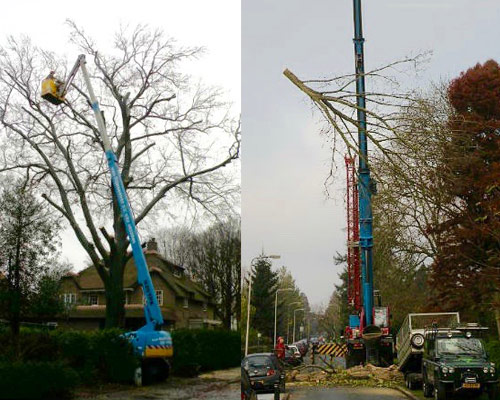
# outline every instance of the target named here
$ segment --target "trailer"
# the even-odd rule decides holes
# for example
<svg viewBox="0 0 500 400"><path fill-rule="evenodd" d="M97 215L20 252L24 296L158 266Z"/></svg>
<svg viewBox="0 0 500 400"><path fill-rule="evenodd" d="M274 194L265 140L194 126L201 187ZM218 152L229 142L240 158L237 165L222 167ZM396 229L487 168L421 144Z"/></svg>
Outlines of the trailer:
<svg viewBox="0 0 500 400"><path fill-rule="evenodd" d="M422 360L425 338L425 330L431 326L439 328L451 328L460 325L460 317L458 312L441 312L439 313L411 313L407 315L396 337L396 347L398 362L398 369L404 374L406 386L412 390L420 386L422 382Z"/></svg>

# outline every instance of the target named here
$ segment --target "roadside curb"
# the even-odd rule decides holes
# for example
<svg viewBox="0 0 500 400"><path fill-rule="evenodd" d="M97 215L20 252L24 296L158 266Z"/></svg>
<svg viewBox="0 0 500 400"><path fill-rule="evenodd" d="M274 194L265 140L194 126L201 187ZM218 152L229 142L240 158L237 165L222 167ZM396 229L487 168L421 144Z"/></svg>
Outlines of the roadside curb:
<svg viewBox="0 0 500 400"><path fill-rule="evenodd" d="M394 389L400 392L410 399L413 400L420 400L420 399L407 390L401 387L397 386L395 386Z"/></svg>

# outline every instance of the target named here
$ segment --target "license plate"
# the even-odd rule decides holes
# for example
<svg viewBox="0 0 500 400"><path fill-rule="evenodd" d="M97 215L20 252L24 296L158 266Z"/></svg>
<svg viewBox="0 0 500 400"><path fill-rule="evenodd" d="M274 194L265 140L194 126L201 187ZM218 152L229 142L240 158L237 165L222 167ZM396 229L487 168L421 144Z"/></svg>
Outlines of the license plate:
<svg viewBox="0 0 500 400"><path fill-rule="evenodd" d="M462 386L463 388L470 389L479 389L480 387L480 383L463 383Z"/></svg>

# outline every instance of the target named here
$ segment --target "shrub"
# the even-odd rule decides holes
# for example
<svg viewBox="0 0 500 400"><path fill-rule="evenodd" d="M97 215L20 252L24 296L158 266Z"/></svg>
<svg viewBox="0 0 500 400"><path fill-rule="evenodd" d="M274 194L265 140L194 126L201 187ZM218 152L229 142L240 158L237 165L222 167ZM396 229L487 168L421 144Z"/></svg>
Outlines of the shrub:
<svg viewBox="0 0 500 400"><path fill-rule="evenodd" d="M0 365L0 399L60 399L69 397L72 391L78 382L78 376L76 372L59 362L22 362L8 363L2 362Z"/></svg>
<svg viewBox="0 0 500 400"><path fill-rule="evenodd" d="M131 382L136 368L139 362L129 341L121 336L121 331L117 329L87 332L83 331L44 331L23 329L19 336L19 351L16 355L10 332L0 332L0 343L2 343L2 350L0 354L0 362L9 362L16 361L40 363L57 360L77 373L80 382L87 384L93 384L97 382Z"/></svg>
<svg viewBox="0 0 500 400"><path fill-rule="evenodd" d="M139 360L135 353L132 345L128 340L121 336L121 331L117 329L95 331L92 343L93 358L97 361L97 369L100 378L107 382L132 382L135 370L139 365Z"/></svg>
<svg viewBox="0 0 500 400"><path fill-rule="evenodd" d="M487 351L489 355L490 361L495 363L496 368L500 368L500 341L496 339L490 339L485 345Z"/></svg>
<svg viewBox="0 0 500 400"><path fill-rule="evenodd" d="M172 335L174 347L173 368L173 373L179 375L190 375L195 374L199 371L204 371L234 367L240 365L240 336L239 332L219 330L189 330L184 329L172 331Z"/></svg>
<svg viewBox="0 0 500 400"><path fill-rule="evenodd" d="M139 361L135 355L133 348L129 341L121 336L122 332L118 329L110 329L106 330L86 332L82 331L55 331L51 333L57 342L59 352L58 357L78 372L83 383L95 383L95 381L110 382L127 382L132 381L135 370L139 364Z"/></svg>

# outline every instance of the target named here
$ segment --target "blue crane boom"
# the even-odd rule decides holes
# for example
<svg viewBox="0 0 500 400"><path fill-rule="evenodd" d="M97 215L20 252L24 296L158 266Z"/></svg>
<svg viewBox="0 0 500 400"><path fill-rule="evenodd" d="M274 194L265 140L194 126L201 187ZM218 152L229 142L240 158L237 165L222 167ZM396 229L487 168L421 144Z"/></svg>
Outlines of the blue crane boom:
<svg viewBox="0 0 500 400"><path fill-rule="evenodd" d="M125 228L132 248L133 256L137 270L137 274L138 282L143 289L144 295L146 302L144 309L146 324L141 330L155 330L163 325L163 319L159 305L156 297L156 293L152 282L135 223L135 219L132 212L121 176L117 159L111 147L104 120L97 100L93 90L85 63L85 58L82 54L79 58L79 62L91 101L91 106L94 112L96 118L103 143L106 156L111 175L112 184Z"/></svg>
<svg viewBox="0 0 500 400"><path fill-rule="evenodd" d="M372 261L373 233L372 229L371 184L370 170L368 164L368 148L366 132L367 128L364 59L364 40L362 30L361 0L353 0L355 37L354 38L355 60L357 116L358 122L359 160L358 178L359 208L360 240L362 283L364 314L367 327L372 324L373 295L373 268Z"/></svg>

